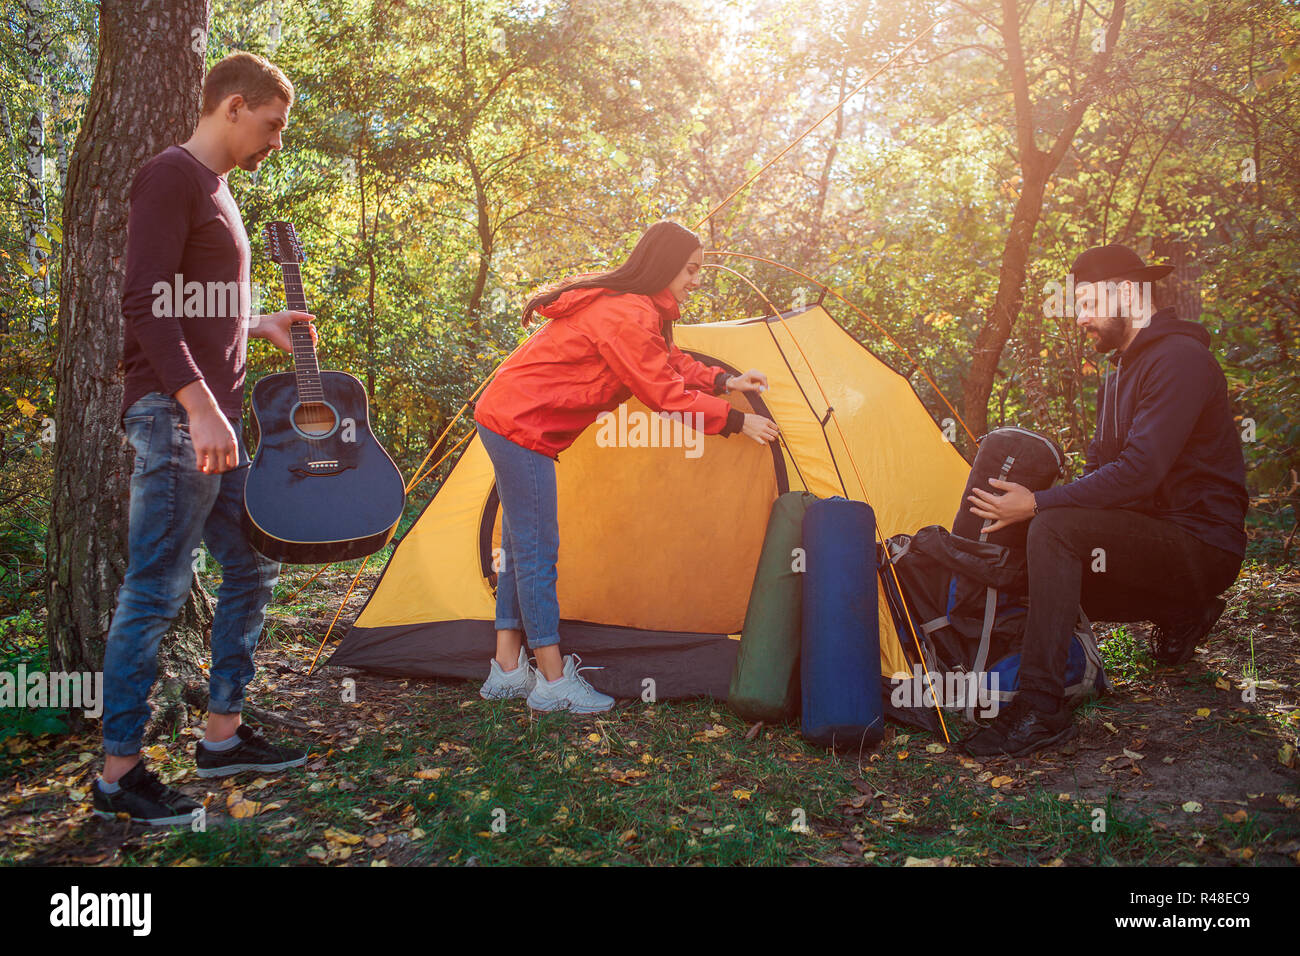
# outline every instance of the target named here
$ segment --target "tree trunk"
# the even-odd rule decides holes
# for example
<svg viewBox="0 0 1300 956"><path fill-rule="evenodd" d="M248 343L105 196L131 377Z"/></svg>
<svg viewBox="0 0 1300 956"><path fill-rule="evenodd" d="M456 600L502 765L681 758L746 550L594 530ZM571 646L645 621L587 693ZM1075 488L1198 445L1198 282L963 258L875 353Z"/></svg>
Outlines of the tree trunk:
<svg viewBox="0 0 1300 956"><path fill-rule="evenodd" d="M820 244L826 204L830 186L831 176L844 130L844 111L842 107L836 113L836 120L830 143L817 184L817 191L809 221L808 237L804 245L804 261L813 262ZM838 101L843 99L848 85L848 66L844 65L840 72Z"/></svg>
<svg viewBox="0 0 1300 956"><path fill-rule="evenodd" d="M1032 237L1039 219L1047 176L1040 159L1039 163L1022 163L1023 183L1003 249L995 299L977 336L963 392L963 418L977 439L988 431L987 406L1001 356L1023 304L1023 289Z"/></svg>
<svg viewBox="0 0 1300 956"><path fill-rule="evenodd" d="M366 163L366 138L364 131L357 145L356 167L360 201L360 238L366 257L368 282L367 291L366 356L366 390L372 408L375 402L375 331L376 315L377 267L374 245L379 221L378 198L378 186L375 191L375 211L373 217L374 226L371 230L367 225L367 203L365 187Z"/></svg>
<svg viewBox="0 0 1300 956"><path fill-rule="evenodd" d="M14 140L11 117L4 97L0 97L0 134L6 147L7 163L3 171L6 177L16 172L17 164L13 151L12 144ZM9 312L0 310L0 334L7 334L11 331Z"/></svg>
<svg viewBox="0 0 1300 956"><path fill-rule="evenodd" d="M43 109L45 44L42 27L45 16L45 0L24 0L24 50L27 60L27 82L30 89L31 109L23 140L25 197L19 208L23 233L25 258L34 273L31 282L32 291L43 297L47 288L47 274L41 272L47 253L37 245L37 238L45 227L46 217L44 188L45 114ZM33 319L33 331L46 331L44 319Z"/></svg>
<svg viewBox="0 0 1300 956"><path fill-rule="evenodd" d="M1002 0L1001 31L1015 104L1017 151L1022 183L1003 250L994 302L988 311L973 348L971 364L963 384L963 416L972 433L978 437L988 431L988 404L1000 359L1023 303L1025 278L1032 239L1041 215L1046 185L1070 147L1086 112L1094 99L1114 53L1126 9L1126 0L1115 0L1100 50L1095 51L1095 67L1087 73L1080 91L1062 117L1061 128L1047 151L1038 147L1035 136L1042 119L1030 97L1029 75L1020 36L1021 12L1018 0ZM1083 12L1081 8L1075 34L1076 49Z"/></svg>
<svg viewBox="0 0 1300 956"><path fill-rule="evenodd" d="M51 117L55 147L56 169L61 196L66 186L68 159L64 130L60 114L60 97L57 89L52 88L50 93Z"/></svg>
<svg viewBox="0 0 1300 956"><path fill-rule="evenodd" d="M476 232L479 243L478 266L466 309L471 328L481 329L480 311L493 256L494 239L489 202L483 175L470 149L466 147L462 153L470 172L473 185L476 214Z"/></svg>
<svg viewBox="0 0 1300 956"><path fill-rule="evenodd" d="M117 591L125 572L129 482L132 454L123 437L119 419L122 388L123 321L120 306L130 185L139 166L163 149L188 137L198 118L204 62L195 30L208 30L209 0L104 0L101 6L98 62L84 120L71 156L63 212L62 280L60 297L54 480L51 521L47 544L47 632L54 669L100 671ZM199 705L206 696L206 681L199 667L211 621L211 602L196 578L191 596L159 661L165 694Z"/></svg>

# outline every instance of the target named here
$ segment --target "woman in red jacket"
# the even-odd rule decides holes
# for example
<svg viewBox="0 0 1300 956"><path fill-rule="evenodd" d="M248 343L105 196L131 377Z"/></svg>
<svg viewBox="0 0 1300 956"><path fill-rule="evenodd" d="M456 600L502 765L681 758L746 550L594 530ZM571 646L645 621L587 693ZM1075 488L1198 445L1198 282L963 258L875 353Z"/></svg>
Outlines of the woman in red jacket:
<svg viewBox="0 0 1300 956"><path fill-rule="evenodd" d="M687 427L725 436L739 432L764 445L778 437L777 425L768 418L735 410L721 395L731 389L758 393L767 387L766 375L752 370L739 377L689 358L672 344L671 328L681 306L698 286L703 247L697 235L674 222L659 222L641 237L625 264L612 271L580 277L531 298L523 312L526 326L535 312L551 320L503 364L475 406L477 431L493 464L502 510L502 555L496 603L497 651L480 694L486 699L525 697L532 710L595 713L610 709L613 699L592 689L578 671L578 658L560 653L556 568L559 548L554 460L600 415L635 395L652 410L681 414ZM530 668L522 644L525 632L538 664Z"/></svg>

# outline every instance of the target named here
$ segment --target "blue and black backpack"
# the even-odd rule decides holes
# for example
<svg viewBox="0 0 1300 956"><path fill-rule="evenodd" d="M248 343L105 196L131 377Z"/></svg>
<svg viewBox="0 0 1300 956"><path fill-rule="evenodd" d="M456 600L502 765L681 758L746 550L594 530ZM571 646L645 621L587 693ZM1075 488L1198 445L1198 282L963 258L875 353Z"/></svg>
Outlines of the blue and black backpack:
<svg viewBox="0 0 1300 956"><path fill-rule="evenodd" d="M966 717L987 716L1015 698L1019 688L1020 650L1028 610L1025 544L1028 521L988 534L981 530L982 520L970 513L965 501L973 486L988 488L989 476L1014 481L1036 491L1050 487L1063 470L1063 454L1052 440L1021 428L999 428L982 439L951 533L938 525L891 537L877 548L878 565L891 615L910 663L916 665L912 675L899 675L884 691L886 715L900 722L937 731L934 705L965 712ZM1065 677L1066 706L1074 707L1092 695L1110 691L1091 624L1080 608L1074 629ZM918 643L924 656L923 668L915 647Z"/></svg>

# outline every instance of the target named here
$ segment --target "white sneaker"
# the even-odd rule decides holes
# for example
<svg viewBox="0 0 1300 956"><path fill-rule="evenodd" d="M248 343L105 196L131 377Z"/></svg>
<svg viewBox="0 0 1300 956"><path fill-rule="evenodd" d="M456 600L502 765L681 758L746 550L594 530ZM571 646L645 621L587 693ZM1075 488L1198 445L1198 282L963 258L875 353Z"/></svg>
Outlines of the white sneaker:
<svg viewBox="0 0 1300 956"><path fill-rule="evenodd" d="M516 669L505 671L494 657L490 663L490 675L479 691L481 697L488 700L499 699L527 698L533 689L537 679L534 669L528 664L525 652L521 645Z"/></svg>
<svg viewBox="0 0 1300 956"><path fill-rule="evenodd" d="M539 671L533 689L528 695L526 703L532 710L545 712L563 710L581 714L603 713L613 707L614 699L595 690L579 673L580 658L576 655L566 655L563 659L563 676L555 681L549 681Z"/></svg>

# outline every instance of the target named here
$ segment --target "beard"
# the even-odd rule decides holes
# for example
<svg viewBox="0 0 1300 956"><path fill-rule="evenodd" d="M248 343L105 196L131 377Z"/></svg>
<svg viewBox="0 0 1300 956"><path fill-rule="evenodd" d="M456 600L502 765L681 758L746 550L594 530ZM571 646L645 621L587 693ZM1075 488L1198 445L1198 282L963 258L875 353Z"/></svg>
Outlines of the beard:
<svg viewBox="0 0 1300 956"><path fill-rule="evenodd" d="M1103 321L1099 320L1096 325L1097 336L1094 345L1095 350L1099 353L1108 353L1115 350L1123 345L1128 321L1125 317L1111 316Z"/></svg>
<svg viewBox="0 0 1300 956"><path fill-rule="evenodd" d="M269 150L253 154L237 162L237 165L243 170L252 172L257 170L263 160L269 156Z"/></svg>

